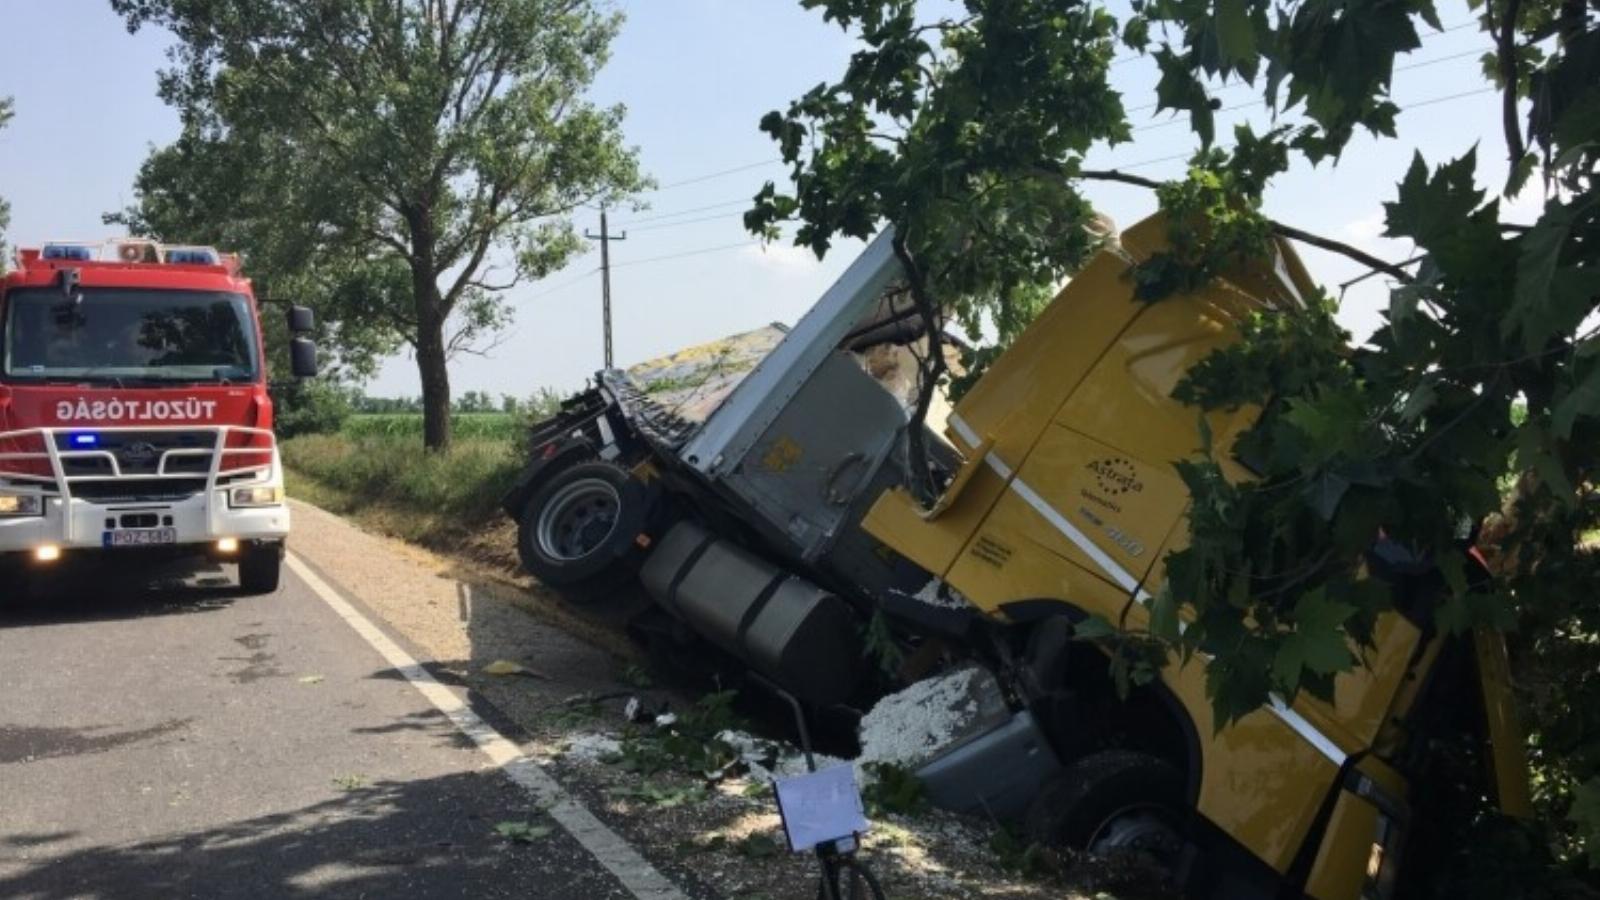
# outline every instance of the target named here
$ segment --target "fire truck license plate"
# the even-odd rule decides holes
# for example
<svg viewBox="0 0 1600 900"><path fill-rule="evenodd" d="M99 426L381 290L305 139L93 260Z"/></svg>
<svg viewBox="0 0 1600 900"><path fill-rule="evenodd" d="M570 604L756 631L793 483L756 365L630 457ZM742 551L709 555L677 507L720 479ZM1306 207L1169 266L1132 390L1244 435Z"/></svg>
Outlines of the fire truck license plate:
<svg viewBox="0 0 1600 900"><path fill-rule="evenodd" d="M157 528L153 529L120 530L105 533L104 542L107 547L135 547L173 544L177 543L177 533L175 528Z"/></svg>

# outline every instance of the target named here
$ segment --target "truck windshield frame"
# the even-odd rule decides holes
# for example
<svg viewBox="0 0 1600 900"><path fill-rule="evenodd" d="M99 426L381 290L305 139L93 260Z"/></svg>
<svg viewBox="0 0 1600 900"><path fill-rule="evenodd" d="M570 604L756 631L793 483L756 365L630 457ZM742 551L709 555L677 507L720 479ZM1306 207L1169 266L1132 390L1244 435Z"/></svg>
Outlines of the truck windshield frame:
<svg viewBox="0 0 1600 900"><path fill-rule="evenodd" d="M18 289L5 295L0 337L3 352L0 379L13 383L204 384L249 383L259 380L262 371L256 318L249 297L236 292L102 287L79 288L70 296L55 287Z"/></svg>

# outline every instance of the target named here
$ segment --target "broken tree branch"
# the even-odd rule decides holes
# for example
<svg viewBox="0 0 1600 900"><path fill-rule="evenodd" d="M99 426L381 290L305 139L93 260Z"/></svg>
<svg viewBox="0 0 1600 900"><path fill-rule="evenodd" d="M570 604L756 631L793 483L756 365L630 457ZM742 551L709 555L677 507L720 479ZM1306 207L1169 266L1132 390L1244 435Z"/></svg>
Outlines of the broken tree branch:
<svg viewBox="0 0 1600 900"><path fill-rule="evenodd" d="M1502 97L1502 123L1509 159L1510 173L1507 178L1514 178L1526 150L1524 139L1518 117L1518 71L1516 31L1522 0L1507 0L1501 23L1497 29L1493 20L1492 4L1485 6L1485 17L1488 28L1495 38Z"/></svg>
<svg viewBox="0 0 1600 900"><path fill-rule="evenodd" d="M940 487L935 483L925 435L925 421L940 380L947 370L942 337L943 329L938 306L929 293L925 273L906 243L904 230L897 228L893 240L893 250L906 275L910 294L914 305L923 320L928 347L928 356L918 360L918 390L916 407L907 423L908 486L916 500L924 506L931 507L937 499Z"/></svg>
<svg viewBox="0 0 1600 900"><path fill-rule="evenodd" d="M1269 220L1277 235L1342 255L1404 283L1409 283L1415 279L1399 265L1389 263L1348 244L1319 235L1273 220ZM1159 181L1115 170L1083 170L1076 173L1076 177L1087 179L1122 183L1154 190L1163 186ZM1061 173L1050 172L1058 177L1069 177Z"/></svg>
<svg viewBox="0 0 1600 900"><path fill-rule="evenodd" d="M1275 233L1283 237L1346 256L1378 272L1388 275L1398 281L1409 284L1415 280L1413 276L1398 265L1387 262L1342 242L1323 237L1276 221L1272 222Z"/></svg>

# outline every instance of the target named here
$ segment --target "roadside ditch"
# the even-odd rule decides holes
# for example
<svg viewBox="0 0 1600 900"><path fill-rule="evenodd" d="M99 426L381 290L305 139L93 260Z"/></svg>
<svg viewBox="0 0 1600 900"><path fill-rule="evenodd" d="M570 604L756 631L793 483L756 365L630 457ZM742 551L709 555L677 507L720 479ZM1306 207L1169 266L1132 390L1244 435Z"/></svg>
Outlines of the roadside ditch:
<svg viewBox="0 0 1600 900"><path fill-rule="evenodd" d="M578 614L516 568L515 527L506 520L468 528L459 523L419 524L417 514L394 506L361 503L296 474L290 488L298 503L294 550L339 575L342 585L435 661L440 679L467 686L512 721L527 738L523 748L662 869L731 899L815 897L815 861L787 851L769 779L805 770L779 702L747 690L742 694L659 670L617 625ZM939 730L937 716L961 712L950 699L880 727L876 761L857 760L872 826L862 848L890 897L1163 900L1173 896L1133 859L1085 859L1030 844L1017 832L995 822L933 810L901 765L909 735ZM896 747L884 743L884 735L899 735Z"/></svg>

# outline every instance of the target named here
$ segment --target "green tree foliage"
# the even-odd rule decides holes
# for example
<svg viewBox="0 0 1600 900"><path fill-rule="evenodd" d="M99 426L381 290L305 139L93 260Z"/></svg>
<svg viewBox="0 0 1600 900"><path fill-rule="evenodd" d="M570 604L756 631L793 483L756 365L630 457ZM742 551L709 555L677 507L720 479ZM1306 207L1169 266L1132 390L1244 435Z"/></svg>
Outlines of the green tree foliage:
<svg viewBox="0 0 1600 900"><path fill-rule="evenodd" d="M175 34L174 67L162 73L160 95L182 113L184 130L175 144L156 150L140 170L135 208L117 217L146 232L192 240L197 235L245 250L274 293L311 299L327 311L335 347L362 364L405 342L414 352L422 382L426 445L438 449L450 440L448 360L499 331L511 317L502 292L561 267L581 246L568 215L582 205L617 201L643 184L634 153L621 142L621 107L597 108L583 98L621 22L589 0L335 0L314 4L285 0L110 0L132 30L154 24Z"/></svg>
<svg viewBox="0 0 1600 900"><path fill-rule="evenodd" d="M1224 724L1279 696L1328 695L1335 676L1360 664L1377 616L1403 601L1366 573L1365 556L1380 532L1438 568L1446 585L1426 610L1443 629L1512 628L1520 682L1527 690L1540 800L1566 859L1600 843L1600 563L1578 538L1600 524L1600 340L1595 329L1600 292L1600 32L1592 6L1556 0L1480 0L1474 4L1486 37L1485 77L1501 90L1508 181L1480 186L1475 149L1409 165L1385 209L1388 236L1412 241L1423 254L1418 266L1391 264L1263 216L1260 205L1272 179L1296 159L1334 164L1356 131L1392 138L1398 108L1388 95L1396 60L1441 26L1430 0L1346 4L1249 0L1137 0L1122 23L1091 4L1037 0L964 0L950 17L919 20L913 0L801 0L862 39L839 82L820 86L762 122L792 166L792 188L766 186L745 221L770 236L781 221L799 219L796 242L822 253L836 234L864 236L889 223L914 296L929 325L997 312L1015 292L1068 275L1090 248L1082 181L1106 179L1152 187L1169 223L1170 250L1129 273L1149 302L1192 289L1266 247L1272 235L1303 240L1362 261L1396 282L1384 327L1364 346L1351 349L1327 299L1314 297L1301 315L1260 316L1241 324L1242 341L1202 362L1176 393L1199 408L1258 406L1266 412L1235 444L1175 463L1192 496L1187 549L1168 555L1152 629L1183 657L1208 654L1208 692ZM1158 66L1157 108L1186 112L1199 148L1184 179L1165 183L1082 167L1088 147L1128 139L1126 115L1104 76L1117 38ZM1223 147L1214 128L1215 90L1238 80L1256 87L1279 126L1261 136L1242 126ZM1504 223L1498 199L1533 185L1547 200L1532 227ZM1485 519L1493 526L1492 573L1477 572L1468 543ZM1212 453L1246 458L1259 477L1246 483L1228 482ZM912 487L926 498L937 488L921 472ZM943 373L929 360L923 386Z"/></svg>
<svg viewBox="0 0 1600 900"><path fill-rule="evenodd" d="M363 395L354 401L355 412L369 414L421 413L421 397L375 397Z"/></svg>
<svg viewBox="0 0 1600 900"><path fill-rule="evenodd" d="M4 237L10 222L10 205L4 198L0 198L0 272L4 272L9 266L8 255ZM4 130L13 116L13 102L11 97L0 98L0 130Z"/></svg>
<svg viewBox="0 0 1600 900"><path fill-rule="evenodd" d="M453 404L453 410L458 413L466 413L470 414L494 412L497 406L488 392L471 390L465 392L456 398Z"/></svg>
<svg viewBox="0 0 1600 900"><path fill-rule="evenodd" d="M1018 307L1035 310L1042 292L1083 263L1095 246L1087 226L1094 212L1065 175L1094 143L1126 140L1130 132L1120 100L1108 85L1107 70L1115 51L1116 23L1108 13L1090 5L1034 0L1006 3L1006 15L986 17L976 3L968 20L919 24L914 0L803 0L843 27L858 29L863 43L839 83L819 85L782 112L769 113L761 122L793 169L792 193L768 184L745 219L749 228L773 236L778 222L799 218L795 242L823 255L837 236L866 238L886 221L895 227L894 250L907 273L908 295L929 323L950 312L974 333L985 318L997 324L1005 341L1026 323ZM935 327L920 367L923 415L946 366ZM926 500L938 491L925 464L917 467L911 488ZM914 460L923 461L920 429L910 430Z"/></svg>
<svg viewBox="0 0 1600 900"><path fill-rule="evenodd" d="M285 439L306 434L330 434L339 432L353 411L355 392L331 380L318 379L314 380L294 380L274 386L272 394L274 405L274 430L279 437Z"/></svg>

